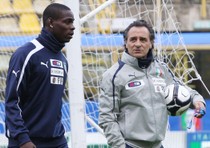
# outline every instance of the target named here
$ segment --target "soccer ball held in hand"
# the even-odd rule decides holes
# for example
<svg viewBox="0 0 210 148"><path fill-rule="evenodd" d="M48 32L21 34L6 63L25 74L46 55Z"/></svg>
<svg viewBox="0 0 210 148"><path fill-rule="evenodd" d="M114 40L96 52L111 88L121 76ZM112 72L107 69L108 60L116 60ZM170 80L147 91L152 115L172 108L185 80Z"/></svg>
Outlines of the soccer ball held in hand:
<svg viewBox="0 0 210 148"><path fill-rule="evenodd" d="M189 107L191 103L191 99L190 94L187 88L186 87L179 84L172 84L168 86L167 86L165 90L165 99L167 108L169 115L174 116L178 116L185 112Z"/></svg>

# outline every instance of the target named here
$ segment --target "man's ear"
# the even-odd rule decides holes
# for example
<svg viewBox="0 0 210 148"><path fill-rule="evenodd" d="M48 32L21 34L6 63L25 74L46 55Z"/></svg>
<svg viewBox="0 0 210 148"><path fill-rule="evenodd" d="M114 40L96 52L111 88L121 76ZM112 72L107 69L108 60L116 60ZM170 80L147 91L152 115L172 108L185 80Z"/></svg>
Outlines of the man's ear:
<svg viewBox="0 0 210 148"><path fill-rule="evenodd" d="M47 23L50 28L53 28L53 20L50 16L47 20Z"/></svg>
<svg viewBox="0 0 210 148"><path fill-rule="evenodd" d="M154 47L154 42L151 42L150 45L150 49Z"/></svg>

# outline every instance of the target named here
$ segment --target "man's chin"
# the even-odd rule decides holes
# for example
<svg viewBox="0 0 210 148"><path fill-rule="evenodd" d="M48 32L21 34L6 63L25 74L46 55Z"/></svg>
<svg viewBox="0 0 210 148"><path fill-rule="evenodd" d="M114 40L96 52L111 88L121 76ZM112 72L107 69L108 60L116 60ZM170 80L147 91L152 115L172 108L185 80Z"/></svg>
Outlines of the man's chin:
<svg viewBox="0 0 210 148"><path fill-rule="evenodd" d="M140 58L143 59L147 57L141 54L134 54L133 56L137 58Z"/></svg>
<svg viewBox="0 0 210 148"><path fill-rule="evenodd" d="M67 38L67 40L66 38L64 42L66 43L71 42L69 41L73 38Z"/></svg>

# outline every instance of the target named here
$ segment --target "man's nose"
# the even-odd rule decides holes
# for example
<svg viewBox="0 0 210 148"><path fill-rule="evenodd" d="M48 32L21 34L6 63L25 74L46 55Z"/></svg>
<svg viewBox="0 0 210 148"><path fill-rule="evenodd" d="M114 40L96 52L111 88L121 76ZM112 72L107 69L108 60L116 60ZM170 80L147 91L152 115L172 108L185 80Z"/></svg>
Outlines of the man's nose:
<svg viewBox="0 0 210 148"><path fill-rule="evenodd" d="M141 47L141 41L139 40L137 40L135 44L136 47Z"/></svg>

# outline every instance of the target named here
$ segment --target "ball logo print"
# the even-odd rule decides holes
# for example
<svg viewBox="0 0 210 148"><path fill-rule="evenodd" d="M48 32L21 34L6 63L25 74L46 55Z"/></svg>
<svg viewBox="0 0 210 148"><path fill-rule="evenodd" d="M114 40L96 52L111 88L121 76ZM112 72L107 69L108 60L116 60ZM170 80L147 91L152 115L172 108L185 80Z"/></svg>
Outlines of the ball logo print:
<svg viewBox="0 0 210 148"><path fill-rule="evenodd" d="M167 86L165 90L165 99L167 107L167 108L169 115L174 116L178 116L182 114L189 108L191 101L190 93L186 87L179 84L172 84L168 86Z"/></svg>

